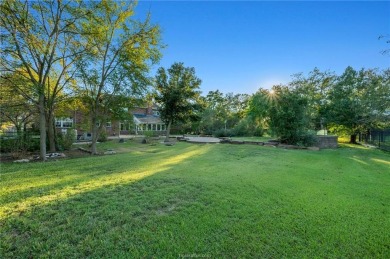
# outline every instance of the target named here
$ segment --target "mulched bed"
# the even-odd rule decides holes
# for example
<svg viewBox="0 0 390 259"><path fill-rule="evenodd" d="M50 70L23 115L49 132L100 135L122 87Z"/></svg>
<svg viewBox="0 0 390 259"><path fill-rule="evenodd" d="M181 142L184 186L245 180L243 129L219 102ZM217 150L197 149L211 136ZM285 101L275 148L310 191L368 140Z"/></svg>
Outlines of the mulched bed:
<svg viewBox="0 0 390 259"><path fill-rule="evenodd" d="M31 163L32 162L37 161L41 161L32 159L34 157L40 156L38 152L29 152L25 153L1 153L0 156L0 162L3 163L12 162L16 160L25 159L29 159ZM61 159L65 159L83 157L89 156L91 155L87 153L76 149L71 149L73 150L63 151L58 153L64 153L66 157L62 158L57 157L55 158L48 158L47 162L48 161Z"/></svg>

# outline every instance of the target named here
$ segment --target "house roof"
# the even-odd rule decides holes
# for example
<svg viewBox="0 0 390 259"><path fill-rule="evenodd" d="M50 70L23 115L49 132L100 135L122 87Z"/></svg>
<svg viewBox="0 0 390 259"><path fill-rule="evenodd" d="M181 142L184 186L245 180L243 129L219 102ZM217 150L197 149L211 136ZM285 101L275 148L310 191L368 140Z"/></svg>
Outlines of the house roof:
<svg viewBox="0 0 390 259"><path fill-rule="evenodd" d="M138 114L133 114L135 123L138 124L164 124L160 117L156 115L152 115Z"/></svg>

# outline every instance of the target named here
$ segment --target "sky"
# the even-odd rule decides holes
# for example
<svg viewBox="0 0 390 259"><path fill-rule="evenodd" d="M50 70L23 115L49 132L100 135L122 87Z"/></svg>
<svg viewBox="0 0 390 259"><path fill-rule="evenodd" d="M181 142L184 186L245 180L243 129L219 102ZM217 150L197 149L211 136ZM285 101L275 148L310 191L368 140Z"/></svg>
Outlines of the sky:
<svg viewBox="0 0 390 259"><path fill-rule="evenodd" d="M185 66L194 67L197 75L202 81L201 90L204 95L211 91L219 90L224 93L232 92L252 94L260 88L270 88L275 84L291 82L291 74L302 73L306 75L316 67L323 71L329 70L341 74L348 65L356 69L367 68L385 69L390 67L390 56L381 55L381 51L390 47L385 41L377 38L382 35L390 35L390 1L384 1L348 1L344 2L334 1L206 1L150 1L140 0L136 10L138 16L141 17L150 11L152 23L160 25L162 32L162 42L167 46L162 51L163 56L158 66L168 68L175 62L183 62Z"/></svg>

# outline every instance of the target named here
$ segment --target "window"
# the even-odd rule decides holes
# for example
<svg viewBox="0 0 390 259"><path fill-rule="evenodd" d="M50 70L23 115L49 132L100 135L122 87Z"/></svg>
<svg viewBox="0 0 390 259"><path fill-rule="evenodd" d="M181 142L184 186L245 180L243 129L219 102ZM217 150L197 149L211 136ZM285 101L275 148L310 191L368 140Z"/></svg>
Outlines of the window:
<svg viewBox="0 0 390 259"><path fill-rule="evenodd" d="M161 115L160 114L158 110L153 110L153 115L157 116Z"/></svg>
<svg viewBox="0 0 390 259"><path fill-rule="evenodd" d="M59 118L55 120L55 126L58 128L72 128L73 126L73 119L71 118Z"/></svg>
<svg viewBox="0 0 390 259"><path fill-rule="evenodd" d="M112 127L111 121L107 122L106 123L106 127Z"/></svg>

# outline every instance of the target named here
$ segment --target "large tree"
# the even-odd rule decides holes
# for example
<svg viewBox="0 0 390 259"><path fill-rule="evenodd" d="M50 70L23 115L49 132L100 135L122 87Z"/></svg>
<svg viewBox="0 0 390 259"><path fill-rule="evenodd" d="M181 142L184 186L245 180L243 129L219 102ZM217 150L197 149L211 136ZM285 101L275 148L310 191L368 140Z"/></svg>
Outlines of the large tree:
<svg viewBox="0 0 390 259"><path fill-rule="evenodd" d="M269 127L269 110L271 105L276 100L276 96L273 90L272 91L265 89L260 88L258 91L251 96L248 102L248 107L246 115L248 120L251 121L255 129L259 130L268 129Z"/></svg>
<svg viewBox="0 0 390 259"><path fill-rule="evenodd" d="M334 84L336 78L335 73L327 71L323 72L318 69L319 68L315 68L306 76L301 73L293 75L292 81L289 83L290 87L294 89L302 95L306 97L308 103L307 107L312 129L325 129L327 124L326 117L327 119L326 109L328 101L329 92L332 88Z"/></svg>
<svg viewBox="0 0 390 259"><path fill-rule="evenodd" d="M46 141L47 119L53 112L49 110L51 106L48 102L54 103L58 93L64 88L72 77L71 67L83 50L80 39L80 21L87 17L88 13L82 1L62 1L58 0L40 1L29 1L2 1L0 5L0 21L1 27L2 53L0 61L3 71L14 73L18 73L28 79L31 84L31 91L23 93L25 97L35 104L39 113L40 141L40 154L42 160L46 160ZM21 93L24 89L19 89Z"/></svg>
<svg viewBox="0 0 390 259"><path fill-rule="evenodd" d="M99 129L119 106L122 106L119 96L128 96L141 95L152 82L148 76L150 67L160 59L160 31L158 25L151 25L149 15L145 21L139 21L134 18L136 3L132 1L107 1L96 3L94 13L88 23L84 23L84 29L88 31L87 40L91 50L85 58L78 62L78 76L80 80L80 91L89 108L91 119L92 143L91 150L93 155L97 153L96 144L99 134Z"/></svg>
<svg viewBox="0 0 390 259"><path fill-rule="evenodd" d="M195 69L191 67L185 67L183 63L174 63L169 69L159 68L157 72L155 83L157 93L155 99L160 105L160 113L162 120L167 124L166 142L170 141L169 140L171 125L177 122L184 122L196 116L196 112L199 108L198 101L200 95L199 88L202 81L195 75Z"/></svg>
<svg viewBox="0 0 390 259"><path fill-rule="evenodd" d="M385 71L380 75L378 71L370 69L368 70L362 69L358 72L351 67L347 67L343 74L339 76L329 93L329 102L327 106L328 112L328 121L334 125L342 128L345 132L349 134L351 143L356 143L358 133L364 132L373 127L380 127L386 119L387 112L390 108L390 86L387 75L389 73Z"/></svg>
<svg viewBox="0 0 390 259"><path fill-rule="evenodd" d="M246 111L249 97L249 95L245 94L236 94L230 93L224 94L218 90L214 91L209 91L205 97L201 97L205 107L201 115L200 128L202 131L208 134L212 134L216 131L224 129L233 129L245 116Z"/></svg>
<svg viewBox="0 0 390 259"><path fill-rule="evenodd" d="M310 144L307 138L310 125L310 118L308 112L308 102L307 98L294 89L281 85L273 86L272 91L269 92L270 98L269 96L270 105L268 110L269 124L272 133L279 138L282 143L291 144L303 144L305 145Z"/></svg>

